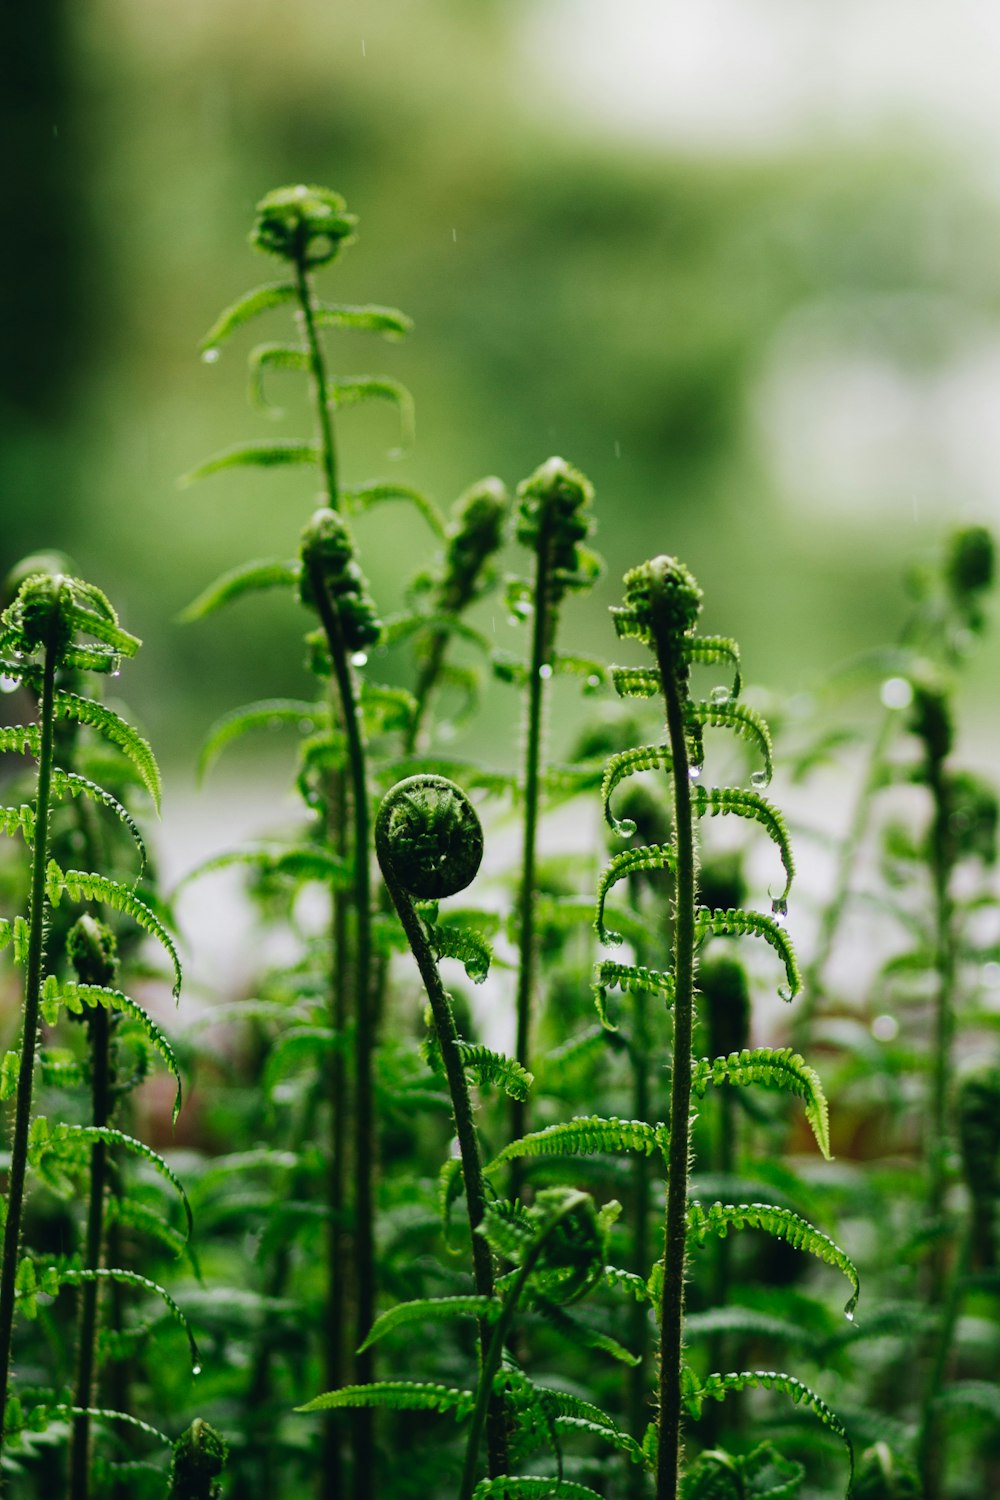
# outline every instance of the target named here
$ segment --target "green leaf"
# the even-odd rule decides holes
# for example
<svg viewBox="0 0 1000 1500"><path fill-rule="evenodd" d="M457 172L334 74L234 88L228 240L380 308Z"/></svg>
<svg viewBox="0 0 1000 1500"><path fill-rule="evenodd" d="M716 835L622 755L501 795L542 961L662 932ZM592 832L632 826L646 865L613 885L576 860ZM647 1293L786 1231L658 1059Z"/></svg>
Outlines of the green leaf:
<svg viewBox="0 0 1000 1500"><path fill-rule="evenodd" d="M294 465L318 465L322 456L316 445L301 440L278 440L235 446L214 454L184 475L178 483L185 487L212 475L234 468L247 467L278 467Z"/></svg>
<svg viewBox="0 0 1000 1500"><path fill-rule="evenodd" d="M327 704L301 700L281 699L270 699L243 706L226 714L212 726L199 754L197 773L201 779L224 749L231 743L252 730L265 729L273 730L293 723L303 733L313 733L330 725L330 710Z"/></svg>
<svg viewBox="0 0 1000 1500"><path fill-rule="evenodd" d="M391 339L399 339L413 330L413 320L397 309L376 305L355 306L335 304L320 304L314 311L314 320L317 326L353 329L376 332Z"/></svg>
<svg viewBox="0 0 1000 1500"><path fill-rule="evenodd" d="M488 942L475 930L452 923L444 922L427 925L428 940L437 959L450 958L462 963L470 980L477 984L483 983L487 977L492 959L492 950Z"/></svg>
<svg viewBox="0 0 1000 1500"><path fill-rule="evenodd" d="M9 725L0 727L0 752L38 756L40 741L40 732L37 725Z"/></svg>
<svg viewBox="0 0 1000 1500"><path fill-rule="evenodd" d="M643 966L624 964L613 961L602 961L595 966L595 998L602 1025L611 1030L617 1030L609 1021L606 1014L606 990L615 987L627 992L641 992L660 996L668 1007L673 1003L675 987L672 973L653 970Z"/></svg>
<svg viewBox="0 0 1000 1500"><path fill-rule="evenodd" d="M186 1316L166 1290L155 1282L136 1272L113 1268L101 1268L88 1270L65 1268L58 1268L58 1278L61 1285L79 1285L86 1282L115 1283L128 1286L154 1295L164 1302L172 1316L183 1329L188 1340L192 1364L195 1369L200 1368L198 1348Z"/></svg>
<svg viewBox="0 0 1000 1500"><path fill-rule="evenodd" d="M671 872L675 869L676 857L673 847L665 845L645 845L621 852L613 858L600 877L597 896L597 908L594 925L602 942L611 945L618 945L624 941L623 934L607 928L604 919L607 894L615 884L637 873L651 870L664 869Z"/></svg>
<svg viewBox="0 0 1000 1500"><path fill-rule="evenodd" d="M57 905L63 891L74 901L102 902L130 917L144 931L158 940L171 960L174 974L173 995L178 998L182 980L180 965L176 949L167 930L146 904L127 887L109 878L92 873L74 870L63 872L55 862L50 860L47 872L47 889L51 903Z"/></svg>
<svg viewBox="0 0 1000 1500"><path fill-rule="evenodd" d="M761 1203L737 1205L714 1203L707 1210L697 1201L688 1204L688 1223L690 1235L699 1246L703 1246L709 1233L725 1238L730 1229L762 1229L778 1237L798 1249L806 1251L842 1271L852 1285L852 1294L845 1307L845 1316L851 1321L860 1293L858 1274L853 1262L831 1238L797 1215L787 1210Z"/></svg>
<svg viewBox="0 0 1000 1500"><path fill-rule="evenodd" d="M122 752L134 766L158 813L160 809L161 787L159 771L151 746L132 726L109 708L90 699L68 692L56 691L54 707L56 717L85 725L93 729Z"/></svg>
<svg viewBox="0 0 1000 1500"><path fill-rule="evenodd" d="M629 1435L621 1430L612 1418L597 1406L572 1394L547 1387L534 1387L543 1400L550 1414L559 1425L573 1428L610 1443L617 1451L624 1452L635 1462L640 1463L644 1461L641 1448Z"/></svg>
<svg viewBox="0 0 1000 1500"><path fill-rule="evenodd" d="M765 784L771 779L773 768L771 739L767 724L757 712L746 705L729 699L721 701L691 702L687 705L687 713L694 722L702 727L725 728L731 729L740 737L756 746L764 762L764 773L755 773L754 785L759 774Z"/></svg>
<svg viewBox="0 0 1000 1500"><path fill-rule="evenodd" d="M734 674L730 695L733 699L738 698L741 688L741 667L739 647L735 640L718 636L694 636L684 638L683 649L687 661L711 665L725 663L732 666Z"/></svg>
<svg viewBox="0 0 1000 1500"><path fill-rule="evenodd" d="M437 506L419 490L408 485L386 481L370 482L360 488L341 492L341 502L348 513L363 512L376 503L400 500L408 503L416 509L436 537L443 541L446 537L446 523ZM461 629L461 622L449 623L449 628ZM453 617L442 617L451 622Z"/></svg>
<svg viewBox="0 0 1000 1500"><path fill-rule="evenodd" d="M199 346L201 353L210 355L216 351L216 346L233 331L264 312L297 301L297 290L294 282L265 284L249 292L225 309L202 340Z"/></svg>
<svg viewBox="0 0 1000 1500"><path fill-rule="evenodd" d="M401 1327L415 1323L447 1321L457 1317L494 1320L502 1309L500 1301L482 1296L467 1295L430 1299L420 1299L399 1304L379 1316L358 1352L362 1352L387 1334Z"/></svg>
<svg viewBox="0 0 1000 1500"><path fill-rule="evenodd" d="M169 1182L179 1196L184 1210L189 1239L193 1231L193 1219L191 1207L183 1184L161 1156L146 1144L113 1127L58 1124L39 1131L33 1141L30 1155L33 1163L49 1151L56 1150L62 1141L75 1145L102 1142L111 1147L126 1151L146 1161ZM39 1116L35 1123L47 1123Z"/></svg>
<svg viewBox="0 0 1000 1500"><path fill-rule="evenodd" d="M498 1085L511 1098L522 1100L526 1099L534 1079L532 1074L514 1059L482 1045L459 1040L456 1045L461 1055L463 1067L477 1085L482 1086Z"/></svg>
<svg viewBox="0 0 1000 1500"><path fill-rule="evenodd" d="M166 1036L145 1010L127 995L115 989L58 980L52 974L47 981L41 1005L43 1017L47 1024L54 1025L61 1007L75 1014L81 1014L86 1006L92 1009L102 1007L108 1011L122 1014L138 1024L173 1076L176 1086L172 1122L176 1123L182 1100L182 1082L177 1060Z"/></svg>
<svg viewBox="0 0 1000 1500"><path fill-rule="evenodd" d="M536 1295L535 1302L537 1311L564 1335L569 1344L577 1348L589 1348L605 1354L618 1362L634 1367L641 1363L640 1358L612 1336L571 1315L562 1308L541 1295Z"/></svg>
<svg viewBox="0 0 1000 1500"><path fill-rule="evenodd" d="M294 1410L304 1413L340 1409L376 1408L395 1410L431 1410L441 1412L454 1412L456 1419L460 1420L469 1415L475 1404L475 1394L471 1391L454 1388L439 1384L402 1381L384 1381L365 1385L349 1386L323 1394Z"/></svg>
<svg viewBox="0 0 1000 1500"><path fill-rule="evenodd" d="M263 377L265 369L306 373L311 370L312 364L309 352L300 346L283 343L266 343L256 346L251 352L248 360L249 374L248 395L251 405L263 408L269 405L264 392Z"/></svg>
<svg viewBox="0 0 1000 1500"><path fill-rule="evenodd" d="M219 577L177 616L180 623L190 623L205 618L223 606L250 593L275 588L294 589L298 582L301 570L298 560L286 561L271 559L250 562L231 569Z"/></svg>
<svg viewBox="0 0 1000 1500"><path fill-rule="evenodd" d="M384 377L358 376L330 382L328 387L330 403L335 409L377 399L386 400L395 403L400 413L402 443L407 446L412 442L414 429L414 408L411 394L400 382Z"/></svg>
<svg viewBox="0 0 1000 1500"><path fill-rule="evenodd" d="M773 1049L765 1047L734 1052L725 1057L699 1060L693 1064L692 1087L696 1095L702 1097L710 1084L759 1085L782 1088L804 1099L806 1116L822 1153L827 1160L831 1159L827 1103L819 1077L792 1048Z"/></svg>
<svg viewBox="0 0 1000 1500"><path fill-rule="evenodd" d="M697 938L700 942L709 937L749 935L765 939L780 957L784 965L788 986L787 990L778 987L779 997L789 1002L801 989L801 979L794 951L787 935L774 919L757 912L734 908L728 910L699 908L695 920Z"/></svg>
<svg viewBox="0 0 1000 1500"><path fill-rule="evenodd" d="M494 1479L483 1479L473 1491L473 1500L601 1500L600 1494L584 1484L566 1479L543 1478L535 1476L504 1475Z"/></svg>
<svg viewBox="0 0 1000 1500"><path fill-rule="evenodd" d="M33 843L35 820L33 807L27 804L16 806L0 807L0 832L9 837L14 837L20 834L29 846Z"/></svg>
<svg viewBox="0 0 1000 1500"><path fill-rule="evenodd" d="M779 1372L757 1370L710 1375L701 1385L694 1376L685 1397L694 1417L699 1417L705 1399L723 1400L727 1394L749 1388L777 1389L790 1396L795 1405L802 1404L811 1410L829 1430L842 1439L848 1451L850 1464L850 1478L853 1482L854 1459L852 1443L841 1421L826 1403L811 1389L795 1378Z"/></svg>
<svg viewBox="0 0 1000 1500"><path fill-rule="evenodd" d="M111 810L131 835L140 855L140 862L137 880L147 864L147 851L139 826L125 807L113 796L96 783L79 774L52 767L52 790L57 795L82 796Z"/></svg>
<svg viewBox="0 0 1000 1500"><path fill-rule="evenodd" d="M658 670L652 668L630 667L621 667L613 666L609 670L613 685L620 696L629 696L643 698L657 697L661 690L661 678Z"/></svg>
<svg viewBox="0 0 1000 1500"><path fill-rule="evenodd" d="M611 1117L588 1116L580 1117L533 1132L506 1145L490 1164L490 1169L516 1157L583 1155L606 1152L611 1154L632 1151L649 1156L658 1150L666 1152L666 1127L635 1120L629 1121Z"/></svg>
<svg viewBox="0 0 1000 1500"><path fill-rule="evenodd" d="M611 811L610 797L622 780L632 775L660 768L668 771L672 770L672 758L669 747L665 744L652 744L632 748L614 755L607 764L601 789L602 803L605 819L611 829L624 837L631 837L636 831L636 824L630 819L616 820Z"/></svg>
<svg viewBox="0 0 1000 1500"><path fill-rule="evenodd" d="M796 870L787 829L780 811L755 792L732 788L711 788L695 785L692 789L692 807L698 816L732 814L757 821L766 829L779 851L786 877L785 888L776 899L779 904L785 902Z"/></svg>

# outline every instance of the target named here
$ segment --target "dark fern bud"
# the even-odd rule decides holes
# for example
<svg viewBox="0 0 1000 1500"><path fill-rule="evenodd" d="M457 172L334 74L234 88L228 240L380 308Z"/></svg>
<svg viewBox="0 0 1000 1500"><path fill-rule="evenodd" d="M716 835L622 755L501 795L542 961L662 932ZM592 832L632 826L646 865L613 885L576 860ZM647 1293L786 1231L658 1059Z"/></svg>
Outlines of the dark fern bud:
<svg viewBox="0 0 1000 1500"><path fill-rule="evenodd" d="M502 545L504 523L507 507L507 493L501 481L491 476L468 489L455 505L438 593L439 608L448 611L460 611L483 590L485 567Z"/></svg>
<svg viewBox="0 0 1000 1500"><path fill-rule="evenodd" d="M79 981L84 984L106 988L112 986L116 977L119 963L115 936L107 925L84 913L74 924L67 937L67 954Z"/></svg>
<svg viewBox="0 0 1000 1500"><path fill-rule="evenodd" d="M383 798L376 821L375 836L379 859L403 889L416 899L431 900L451 896L469 885L479 870L484 850L483 832L477 812L468 798L454 783L438 775L420 774L397 783Z"/></svg>
<svg viewBox="0 0 1000 1500"><path fill-rule="evenodd" d="M945 576L949 589L957 601L965 603L991 586L995 576L995 551L992 535L984 526L972 526L955 532L950 539L945 565Z"/></svg>
<svg viewBox="0 0 1000 1500"><path fill-rule="evenodd" d="M68 609L70 603L69 580L62 574L43 574L35 573L22 582L13 601L0 618L12 645L27 656L45 648L53 651L57 659L63 656L72 641L73 626Z"/></svg>
<svg viewBox="0 0 1000 1500"><path fill-rule="evenodd" d="M552 457L518 487L519 505L515 530L518 542L536 551L546 542L549 562L547 587L550 601L558 604L569 588L588 586L598 574L599 564L596 556L580 546L593 530L593 519L589 512L593 497L592 486L585 476L561 458Z"/></svg>
<svg viewBox="0 0 1000 1500"><path fill-rule="evenodd" d="M914 695L910 719L910 730L924 743L929 762L941 764L951 752L953 742L953 724L946 692L935 684L913 683Z"/></svg>
<svg viewBox="0 0 1000 1500"><path fill-rule="evenodd" d="M345 202L339 194L318 186L297 185L273 190L257 204L257 218L249 240L255 248L302 266L319 266L332 261L342 247L352 239L357 220L355 216L345 212Z"/></svg>
<svg viewBox="0 0 1000 1500"><path fill-rule="evenodd" d="M374 603L368 592L366 581L355 559L353 543L343 519L330 508L320 508L315 514L303 533L301 549L302 569L299 586L302 602L309 608L317 608L315 592L316 582L320 579L337 614L348 651L361 651L378 642L381 634L381 626Z"/></svg>
<svg viewBox="0 0 1000 1500"><path fill-rule="evenodd" d="M169 1500L219 1500L223 1489L217 1479L224 1470L228 1454L227 1444L220 1434L207 1422L198 1417L175 1443L169 1479Z"/></svg>

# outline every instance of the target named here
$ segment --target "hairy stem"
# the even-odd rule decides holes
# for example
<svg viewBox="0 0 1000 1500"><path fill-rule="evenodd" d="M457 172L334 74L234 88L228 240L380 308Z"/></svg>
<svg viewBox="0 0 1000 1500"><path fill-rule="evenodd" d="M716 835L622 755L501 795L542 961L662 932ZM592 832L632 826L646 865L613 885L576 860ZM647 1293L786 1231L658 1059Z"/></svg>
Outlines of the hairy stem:
<svg viewBox="0 0 1000 1500"><path fill-rule="evenodd" d="M662 580L656 576L652 590L652 632L663 688L672 761L676 863L675 894L673 1038L669 1148L660 1351L657 1500L676 1500L681 1470L681 1382L688 1185L694 979L695 906L697 889L696 860L691 807L688 749L684 721L684 697L675 633L670 627Z"/></svg>
<svg viewBox="0 0 1000 1500"><path fill-rule="evenodd" d="M478 1231L485 1215L486 1198L481 1153L452 1005L444 988L422 923L410 897L393 872L390 852L379 847L379 858L386 884L415 958L429 1000L446 1073L461 1160L472 1249L474 1283L477 1295L492 1300L495 1290L493 1259L487 1242ZM489 1403L488 1444L490 1478L506 1472L506 1449L502 1403L492 1396ZM479 1322L480 1374L485 1370L493 1331L490 1322L484 1319Z"/></svg>
<svg viewBox="0 0 1000 1500"><path fill-rule="evenodd" d="M34 1060L39 1022L40 994L45 951L46 905L45 883L48 854L56 660L56 651L51 639L45 646L41 703L39 712L40 739L29 916L30 929L25 982L23 1026L0 1280L0 1423L6 1413L18 1261L31 1117ZM3 1434L0 1430L0 1455L3 1447ZM58 622L58 614L54 616L53 632Z"/></svg>
<svg viewBox="0 0 1000 1500"><path fill-rule="evenodd" d="M329 400L329 386L324 355L317 333L313 309L313 292L304 259L295 262L296 285L301 315L301 323L310 362L314 408L319 429L321 458L327 503L334 510L338 509L338 487L337 454Z"/></svg>
<svg viewBox="0 0 1000 1500"><path fill-rule="evenodd" d="M554 619L550 604L548 583L550 539L549 523L543 516L537 540L532 648L529 669L527 720L523 782L524 806L524 833L520 890L518 903L519 939L515 1058L524 1067L529 1069L532 1043L531 1027L535 969L535 937L534 904L540 771L544 718L546 680L542 668L550 665ZM511 1103L511 1133L513 1139L520 1139L528 1130L527 1100L514 1099ZM519 1197L522 1177L521 1162L517 1158L511 1164L511 1193Z"/></svg>

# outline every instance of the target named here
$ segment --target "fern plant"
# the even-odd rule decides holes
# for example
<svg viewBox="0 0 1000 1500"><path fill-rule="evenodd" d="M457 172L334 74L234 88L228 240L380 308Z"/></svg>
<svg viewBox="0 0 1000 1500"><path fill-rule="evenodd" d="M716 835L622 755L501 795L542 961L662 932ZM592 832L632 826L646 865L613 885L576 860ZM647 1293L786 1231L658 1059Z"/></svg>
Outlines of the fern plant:
<svg viewBox="0 0 1000 1500"><path fill-rule="evenodd" d="M660 1299L660 1363L657 1434L657 1500L677 1500L682 1472L682 1430L685 1411L698 1412L704 1400L755 1384L772 1384L807 1402L835 1432L844 1430L822 1400L790 1377L752 1372L712 1375L702 1384L685 1368L683 1330L688 1248L731 1229L755 1225L835 1262L852 1279L851 1313L857 1296L857 1278L849 1258L809 1224L785 1210L765 1205L714 1204L708 1210L688 1201L692 1102L712 1085L757 1082L790 1089L801 1096L822 1152L829 1152L825 1099L816 1074L792 1050L753 1049L698 1061L692 1054L698 949L711 937L747 935L762 938L776 951L785 973L784 998L791 999L799 987L798 968L790 941L781 924L795 866L781 814L760 793L771 773L770 738L764 720L738 701L740 678L737 647L729 640L695 634L702 593L687 569L673 558L660 557L626 574L624 604L613 612L618 635L639 640L654 652L655 668L614 668L611 675L620 693L645 697L661 693L667 718L664 742L622 752L609 762L604 785L605 810L614 824L610 800L619 783L633 773L659 766L670 773L673 792L672 837L668 844L632 847L614 858L601 878L598 894L597 927L605 942L622 940L606 923L605 902L612 887L638 870L666 870L673 877L674 907L672 964L666 971L605 960L596 971L601 1006L608 988L641 989L658 997L672 1012L672 1057L667 1158L667 1194ZM784 866L785 884L769 915L740 908L714 910L698 905L696 818L726 814L754 820L768 832ZM749 790L703 786L703 734L706 727L728 728L755 746L764 761ZM734 682L702 702L690 694L691 667L694 663L728 664Z"/></svg>
<svg viewBox="0 0 1000 1500"><path fill-rule="evenodd" d="M40 1022L53 1025L62 1013L124 1015L136 1022L179 1079L176 1063L163 1033L136 1002L114 988L111 940L86 916L73 929L70 947L78 979L63 978L48 956L46 939L53 912L65 896L120 913L161 944L171 964L175 996L181 983L175 946L163 921L130 886L99 872L61 868L54 857L53 813L61 798L83 797L114 812L143 849L134 819L109 791L56 760L59 725L85 726L126 756L156 804L159 800L159 775L150 746L121 716L81 690L86 673L115 674L122 656L133 656L140 642L122 628L106 596L93 586L63 574L29 575L0 620L0 658L4 675L23 684L38 700L38 722L0 731L2 748L29 754L38 762L34 796L16 820L32 851L28 913L1 921L0 938L25 970L20 1050L4 1058L0 1093L15 1100L0 1279L0 1389L5 1417L0 1447L27 1427L42 1431L49 1422L68 1418L73 1422L72 1496L88 1494L90 1417L145 1427L133 1414L93 1408L97 1287L116 1283L159 1297L188 1333L193 1363L197 1357L184 1315L164 1289L136 1272L101 1264L105 1154L110 1146L151 1163L177 1191L191 1220L183 1187L159 1154L111 1124L106 1042L95 1045L92 1075L94 1111L89 1125L51 1122L33 1109L35 1073L73 1080L79 1075L73 1066L53 1066L37 1048ZM65 1286L82 1288L75 1395L68 1403L57 1396L25 1413L18 1397L9 1393L15 1309L34 1317L39 1291L53 1295ZM82 1262L22 1253L21 1234L29 1167L49 1182L64 1182L83 1160L90 1169L88 1230Z"/></svg>

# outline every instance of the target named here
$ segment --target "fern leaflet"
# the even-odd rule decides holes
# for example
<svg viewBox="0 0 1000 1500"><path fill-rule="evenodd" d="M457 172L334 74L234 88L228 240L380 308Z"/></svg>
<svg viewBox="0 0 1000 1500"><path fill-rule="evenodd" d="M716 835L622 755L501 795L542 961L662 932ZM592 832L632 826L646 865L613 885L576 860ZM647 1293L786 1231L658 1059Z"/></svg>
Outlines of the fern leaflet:
<svg viewBox="0 0 1000 1500"><path fill-rule="evenodd" d="M797 1379L779 1372L756 1370L711 1375L700 1385L692 1375L685 1393L686 1399L694 1417L699 1417L705 1399L723 1400L727 1394L750 1388L778 1389L790 1396L794 1404L803 1404L814 1412L825 1426L843 1441L848 1450L850 1465L850 1478L853 1483L854 1464L853 1445L842 1422L821 1397Z"/></svg>
<svg viewBox="0 0 1000 1500"><path fill-rule="evenodd" d="M330 712L327 704L298 700L274 699L259 701L232 711L219 719L211 729L200 751L197 771L199 778L203 777L225 747L249 731L263 728L272 730L293 723L304 733L314 733L330 725Z"/></svg>
<svg viewBox="0 0 1000 1500"><path fill-rule="evenodd" d="M686 710L693 722L701 727L726 728L731 729L741 738L755 745L761 754L764 764L764 772L755 774L753 779L756 786L758 775L764 784L771 779L773 771L771 738L766 722L757 712L744 704L730 700L690 702Z"/></svg>
<svg viewBox="0 0 1000 1500"><path fill-rule="evenodd" d="M120 1013L137 1022L168 1068L176 1084L172 1121L176 1123L182 1100L182 1083L176 1057L166 1036L145 1010L127 995L114 989L67 981L60 981L53 975L48 975L42 992L41 1007L42 1015L47 1024L53 1025L57 1019L59 1010L63 1005L71 1014L82 1014L85 1007L96 1008L101 1005L110 1012Z"/></svg>
<svg viewBox="0 0 1000 1500"><path fill-rule="evenodd" d="M786 877L785 888L776 900L780 904L786 900L795 873L794 860L786 826L779 810L755 792L732 788L708 788L697 785L692 788L692 809L700 816L732 813L758 822L766 829L779 851Z"/></svg>
<svg viewBox="0 0 1000 1500"><path fill-rule="evenodd" d="M64 872L50 859L46 877L46 889L51 905L57 906L64 891L72 901L101 902L132 918L141 929L158 940L171 960L174 974L173 994L176 999L179 995L182 979L178 955L172 940L165 927L145 903L127 887L109 878L90 872L71 870Z"/></svg>
<svg viewBox="0 0 1000 1500"><path fill-rule="evenodd" d="M676 861L674 848L666 845L646 845L620 852L613 858L601 876L598 887L598 896L595 926L601 941L610 945L617 945L624 941L623 934L607 928L604 919L607 894L615 884L639 872L658 869L674 870Z"/></svg>
<svg viewBox="0 0 1000 1500"><path fill-rule="evenodd" d="M295 1409L302 1413L339 1409L375 1408L395 1410L431 1410L441 1412L454 1412L456 1419L460 1420L469 1415L475 1404L474 1392L438 1384L401 1381L383 1381L365 1385L348 1386L321 1395Z"/></svg>
<svg viewBox="0 0 1000 1500"><path fill-rule="evenodd" d="M502 1303L482 1296L469 1295L417 1300L398 1304L377 1318L359 1351L364 1350L395 1329L419 1322L442 1322L457 1317L493 1320L500 1314Z"/></svg>
<svg viewBox="0 0 1000 1500"><path fill-rule="evenodd" d="M158 1284L136 1272L113 1268L99 1268L90 1270L74 1269L59 1269L58 1278L61 1284L78 1285L88 1281L117 1283L145 1291L160 1298L184 1331L188 1341L192 1365L195 1371L200 1370L200 1360L197 1345L186 1315L166 1290Z"/></svg>
<svg viewBox="0 0 1000 1500"><path fill-rule="evenodd" d="M655 1150L666 1151L666 1126L651 1125L644 1121L589 1116L580 1117L533 1132L505 1146L490 1164L491 1169L516 1157L580 1155L634 1151L650 1156Z"/></svg>
<svg viewBox="0 0 1000 1500"><path fill-rule="evenodd" d="M205 618L225 605L250 593L273 588L294 588L299 578L300 566L297 561L272 560L250 562L234 568L221 575L189 604L178 617L180 623L190 623Z"/></svg>
<svg viewBox="0 0 1000 1500"><path fill-rule="evenodd" d="M791 1001L801 988L801 979L795 954L788 936L774 919L757 912L737 908L710 910L704 907L697 910L695 924L698 941L703 941L708 937L751 935L765 939L781 958L785 969L788 988L779 987L778 994L784 1001Z"/></svg>
<svg viewBox="0 0 1000 1500"><path fill-rule="evenodd" d="M699 1096L703 1096L709 1085L728 1083L739 1085L756 1084L783 1088L804 1099L806 1116L822 1153L827 1160L831 1159L827 1103L818 1074L789 1046L781 1049L760 1048L744 1050L713 1059L700 1059L693 1066L692 1089Z"/></svg>
<svg viewBox="0 0 1000 1500"><path fill-rule="evenodd" d="M614 831L624 837L631 837L636 831L636 824L630 819L616 820L611 811L610 802L611 795L623 779L634 774L661 768L669 771L672 767L672 757L667 744L637 746L614 755L608 763L605 771L601 792L605 820Z"/></svg>
<svg viewBox="0 0 1000 1500"><path fill-rule="evenodd" d="M188 1197L181 1181L159 1154L144 1143L113 1127L103 1126L57 1124L50 1128L45 1117L36 1117L32 1124L30 1157L34 1165L49 1151L55 1150L61 1142L87 1145L100 1141L111 1147L126 1150L146 1161L169 1182L179 1196L184 1211L189 1239L193 1231L193 1215Z"/></svg>
<svg viewBox="0 0 1000 1500"><path fill-rule="evenodd" d="M90 699L69 692L57 691L54 706L56 717L82 724L95 730L122 752L132 763L151 798L158 814L160 809L161 789L159 770L150 745L132 726L109 708Z"/></svg>
<svg viewBox="0 0 1000 1500"><path fill-rule="evenodd" d="M219 472L238 467L276 467L294 465L317 465L320 460L320 452L316 445L300 440L284 440L267 443L257 443L232 447L214 454L183 476L179 482L181 486L187 486Z"/></svg>
<svg viewBox="0 0 1000 1500"><path fill-rule="evenodd" d="M730 1229L761 1229L783 1239L795 1248L806 1251L842 1271L852 1285L852 1294L845 1307L845 1317L852 1319L860 1292L858 1274L853 1262L831 1238L794 1213L771 1205L758 1203L737 1205L714 1203L706 1210L699 1202L690 1202L688 1208L689 1235L702 1247L708 1235L713 1232L724 1239Z"/></svg>
<svg viewBox="0 0 1000 1500"><path fill-rule="evenodd" d="M56 795L67 794L74 797L81 795L106 807L120 820L134 841L140 856L140 866L136 879L140 877L147 863L147 851L139 826L125 807L113 796L98 784L79 774L52 767L52 787Z"/></svg>
<svg viewBox="0 0 1000 1500"><path fill-rule="evenodd" d="M385 481L371 482L359 489L342 492L341 498L346 511L364 511L377 502L399 500L410 503L419 513L435 536L443 541L447 535L445 521L436 505L420 491L411 486ZM461 622L452 623L452 617L448 617L450 628L459 628Z"/></svg>
<svg viewBox="0 0 1000 1500"><path fill-rule="evenodd" d="M462 1059L463 1067L479 1087L497 1085L511 1098L526 1099L534 1079L532 1074L514 1059L482 1045L459 1040L456 1044Z"/></svg>
<svg viewBox="0 0 1000 1500"><path fill-rule="evenodd" d="M216 346L234 330L264 312L297 300L297 290L294 282L266 284L252 290L225 309L204 337L199 346L204 355L216 353Z"/></svg>
<svg viewBox="0 0 1000 1500"><path fill-rule="evenodd" d="M613 685L620 696L628 696L644 698L652 698L661 692L661 681L659 671L653 668L629 667L620 667L614 666L609 669Z"/></svg>

